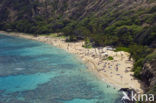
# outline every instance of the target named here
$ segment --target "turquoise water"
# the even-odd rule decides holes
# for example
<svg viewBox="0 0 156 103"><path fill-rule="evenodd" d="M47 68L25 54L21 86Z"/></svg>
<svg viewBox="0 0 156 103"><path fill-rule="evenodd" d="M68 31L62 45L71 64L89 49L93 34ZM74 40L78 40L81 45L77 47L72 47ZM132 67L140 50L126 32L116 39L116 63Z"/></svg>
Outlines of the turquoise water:
<svg viewBox="0 0 156 103"><path fill-rule="evenodd" d="M95 75L87 71L87 69L85 65L73 55L68 53L61 49L42 43L35 41L14 37L4 35L0 34L0 103L120 103L120 94L117 89L113 87L109 87L103 82L97 79Z"/></svg>

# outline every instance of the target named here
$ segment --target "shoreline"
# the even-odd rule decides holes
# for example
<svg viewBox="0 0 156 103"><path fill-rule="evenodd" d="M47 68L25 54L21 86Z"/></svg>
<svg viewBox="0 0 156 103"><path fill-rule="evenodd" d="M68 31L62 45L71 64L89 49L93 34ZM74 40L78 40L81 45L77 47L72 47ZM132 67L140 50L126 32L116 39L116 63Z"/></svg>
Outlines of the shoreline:
<svg viewBox="0 0 156 103"><path fill-rule="evenodd" d="M129 57L129 53L121 51L119 52L115 52L110 50L106 50L108 49L104 47L102 48L89 48L91 49L84 48L81 46L85 43L83 41L77 42L67 42L66 43L65 38L56 37L52 37L45 35L40 35L37 37L32 36L34 35L30 35L23 33L10 32L0 31L1 34L5 34L6 35L19 37L29 39L38 41L46 43L59 48L63 49L68 52L72 54L74 54L81 60L85 63L89 71L96 75L98 78L108 84L120 89L121 88L129 88L133 89L139 93L143 92L142 85L142 83L138 80L133 77L133 72L131 72L131 70L133 67L133 60L129 61L128 59ZM115 59L111 60L105 59L106 57L111 56Z"/></svg>

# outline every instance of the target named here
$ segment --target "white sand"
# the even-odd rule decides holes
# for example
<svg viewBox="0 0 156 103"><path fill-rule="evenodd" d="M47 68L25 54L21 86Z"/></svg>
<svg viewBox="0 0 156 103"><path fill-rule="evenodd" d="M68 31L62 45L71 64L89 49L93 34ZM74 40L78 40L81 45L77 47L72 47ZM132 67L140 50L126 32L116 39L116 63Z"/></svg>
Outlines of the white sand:
<svg viewBox="0 0 156 103"><path fill-rule="evenodd" d="M133 77L133 72L131 72L131 70L133 67L133 60L129 61L129 53L125 52L116 52L108 50L105 48L95 48L87 49L82 47L82 45L85 43L83 42L84 41L72 43L74 42L68 43L70 42L65 42L65 39L56 37L40 36L36 37L22 33L9 33L2 31L0 31L0 33L9 35L21 37L25 38L39 41L44 42L63 49L70 53L76 54L79 57L77 58L81 58L87 65L88 66L88 70L93 72L98 78L111 85L113 85L118 88L132 88L136 90L138 92L143 92L142 87L142 83ZM115 59L113 60L104 59L106 58L106 54L108 54L108 56L111 56Z"/></svg>

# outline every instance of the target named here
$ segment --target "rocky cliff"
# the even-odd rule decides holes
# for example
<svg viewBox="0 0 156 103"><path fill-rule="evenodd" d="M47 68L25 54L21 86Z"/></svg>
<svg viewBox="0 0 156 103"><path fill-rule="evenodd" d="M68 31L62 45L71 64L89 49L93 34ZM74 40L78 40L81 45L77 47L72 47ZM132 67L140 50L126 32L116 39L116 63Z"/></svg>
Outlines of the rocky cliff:
<svg viewBox="0 0 156 103"><path fill-rule="evenodd" d="M111 13L116 12L121 13L121 14L126 11L131 11L136 10L141 8L143 9L150 8L155 5L155 1L153 0L21 0L1 0L0 3L0 20L4 20L13 21L22 18L32 18L38 15L44 16L48 18L49 17L60 17L66 18L79 19L83 18L87 16L101 16L107 14L107 15L111 15Z"/></svg>

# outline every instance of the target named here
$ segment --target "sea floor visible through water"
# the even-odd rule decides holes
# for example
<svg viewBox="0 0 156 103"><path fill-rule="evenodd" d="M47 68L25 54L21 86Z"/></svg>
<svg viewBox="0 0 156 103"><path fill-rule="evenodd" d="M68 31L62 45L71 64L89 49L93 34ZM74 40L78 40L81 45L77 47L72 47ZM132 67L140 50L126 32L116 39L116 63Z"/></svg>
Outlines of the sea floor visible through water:
<svg viewBox="0 0 156 103"><path fill-rule="evenodd" d="M119 91L112 86L110 86L97 78L95 75L88 71L86 65L75 57L74 55L68 53L63 50L50 45L35 41L0 34L0 103L121 103L120 98L122 97Z"/></svg>

